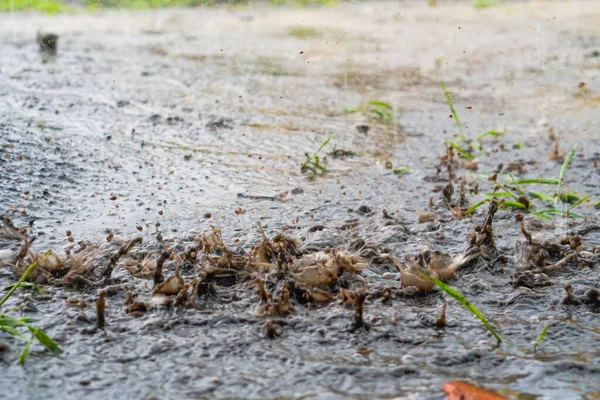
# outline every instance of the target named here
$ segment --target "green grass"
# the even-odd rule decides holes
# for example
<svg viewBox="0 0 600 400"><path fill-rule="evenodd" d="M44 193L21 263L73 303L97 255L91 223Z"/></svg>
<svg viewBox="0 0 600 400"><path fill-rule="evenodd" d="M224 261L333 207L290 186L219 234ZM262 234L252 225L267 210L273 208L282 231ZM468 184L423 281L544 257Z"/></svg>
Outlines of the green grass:
<svg viewBox="0 0 600 400"><path fill-rule="evenodd" d="M318 155L324 147L329 143L333 136L329 136L312 155L307 153L306 156L307 160L302 164L301 169L302 173L308 174L310 180L314 180L317 176L321 176L329 172L325 166L321 163L322 158Z"/></svg>
<svg viewBox="0 0 600 400"><path fill-rule="evenodd" d="M496 6L500 4L500 2L496 0L476 0L473 2L473 6L478 9L483 9L492 7Z"/></svg>
<svg viewBox="0 0 600 400"><path fill-rule="evenodd" d="M485 198L469 207L466 212L469 214L473 212L485 203L489 202L493 194L496 197L511 197L517 201L508 200L504 200L500 203L503 208L510 208L528 211L540 219L548 221L552 219L552 216L558 216L568 218L583 218L583 216L572 212L573 209L581 205L592 198L590 194L580 197L573 193L561 193L561 186L564 180L564 175L574 156L577 146L575 144L572 149L565 159L561 167L559 175L559 179L547 178L538 178L517 180L509 173L510 183L502 183L496 179L496 184L504 191L495 193L487 192L482 193ZM556 192L552 195L536 191L530 191L526 192L520 185L531 185L529 184L546 185L556 185ZM536 206L530 199L530 197L542 203L545 208L535 210ZM565 209L557 207L559 199L562 204L571 204ZM595 208L600 203L596 203Z"/></svg>
<svg viewBox="0 0 600 400"><path fill-rule="evenodd" d="M470 302L457 290L442 282L424 273L420 273L422 277L432 282L442 290L449 295L455 299L480 320L482 323L497 340L499 344L503 341L499 335L492 327L481 312Z"/></svg>
<svg viewBox="0 0 600 400"><path fill-rule="evenodd" d="M465 137L463 128L453 103L451 95L443 81L441 81L440 84L443 90L446 102L451 112L451 116L454 120L458 131L458 137L452 141L446 140L445 142L451 146L456 150L459 157L464 159L471 160L475 158L475 156L473 148L481 148L480 143L485 137L492 136L494 137L503 135L502 132L491 130L476 135L472 140Z"/></svg>
<svg viewBox="0 0 600 400"><path fill-rule="evenodd" d="M345 107L344 112L348 114L353 113L359 113L359 112L368 114L369 118L389 123L393 122L394 116L394 107L390 104L386 102L379 100L368 100L363 104L357 107Z"/></svg>
<svg viewBox="0 0 600 400"><path fill-rule="evenodd" d="M566 170L571 162L572 159L575 153L577 147L576 143L565 159L561 167L559 178L557 185L555 203L555 207L556 207L559 197L560 193L561 185L563 181Z"/></svg>
<svg viewBox="0 0 600 400"><path fill-rule="evenodd" d="M46 14L54 15L71 9L71 7L65 5L65 4L58 1L50 0L0 0L0 11L6 12L15 11L20 11L32 9L40 12Z"/></svg>
<svg viewBox="0 0 600 400"><path fill-rule="evenodd" d="M532 179L522 179L516 182L522 185L523 184L545 184L554 185L558 184L559 180L555 179L541 178L536 178Z"/></svg>
<svg viewBox="0 0 600 400"><path fill-rule="evenodd" d="M391 171L395 174L406 174L414 172L414 170L410 168L406 167L398 167L400 168L395 168Z"/></svg>
<svg viewBox="0 0 600 400"><path fill-rule="evenodd" d="M36 339L54 354L57 355L61 353L60 347L48 336L39 328L33 327L30 323L36 320L28 317L17 318L6 314L12 310L3 311L1 308L15 292L19 288L24 285L25 281L29 275L37 265L37 262L33 262L27 269L16 284L9 285L7 288L8 292L4 295L0 301L0 330L22 340L27 340L25 336L18 328L25 327L30 331L32 335L21 354L18 363L22 364L24 363L34 339ZM44 253L49 255L49 252ZM38 287L34 285L33 288Z"/></svg>
<svg viewBox="0 0 600 400"><path fill-rule="evenodd" d="M465 139L463 129L453 104L451 96L447 89L445 84L444 82L440 82L440 84L443 90L446 100L447 103L450 109L456 125L459 132L459 140L462 141Z"/></svg>
<svg viewBox="0 0 600 400"><path fill-rule="evenodd" d="M546 325L538 337L535 344L534 345L534 349L538 348L537 347L541 342L544 338L551 325L550 323Z"/></svg>

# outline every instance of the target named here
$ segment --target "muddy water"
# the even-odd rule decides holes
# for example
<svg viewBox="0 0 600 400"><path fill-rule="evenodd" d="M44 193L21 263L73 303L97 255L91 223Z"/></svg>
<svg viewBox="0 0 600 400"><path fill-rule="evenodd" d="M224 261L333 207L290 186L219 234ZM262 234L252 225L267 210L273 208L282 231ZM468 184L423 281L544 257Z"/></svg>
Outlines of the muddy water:
<svg viewBox="0 0 600 400"><path fill-rule="evenodd" d="M594 2L532 3L475 10L467 5L451 4L433 8L418 4L350 4L315 10L270 9L261 7L170 10L143 12L118 11L45 17L34 14L1 14L0 101L0 205L18 225L28 227L35 250L61 250L68 244L65 232L111 253L119 246L104 243L108 231L127 238L144 237L140 252L158 255L157 228L170 248L183 249L211 225L221 227L225 244L241 253L262 241L255 222L260 220L270 238L279 231L298 239L308 253L331 247L395 255L401 260L428 245L455 255L465 249L467 233L484 219L486 207L458 222L433 187L447 184L447 173L437 173L445 142L457 132L438 82L445 80L468 138L489 130L505 132L503 137L485 139L475 172L459 166L455 174L468 177L467 201L472 205L483 197L473 194L476 183L482 191L493 188L485 176L510 167L517 178L558 177L562 158L551 158L557 136L562 154L579 142L578 150L565 176L565 189L600 200L600 169L593 164L600 156L598 112L600 101L599 12ZM451 282L478 306L505 339L501 347L474 317L449 298L447 328L434 327L443 303L439 292L414 297L401 290L401 275L393 264L370 264L361 274L363 287L374 293L387 287L393 295L390 301L374 295L365 302L365 321L372 327L351 332L353 310L336 301L308 305L295 299L295 314L275 319L279 338L267 340L264 319L255 315L260 299L247 282L217 287L217 293L198 298L196 310L155 308L136 319L122 307L128 289L147 300L153 283L116 270L114 279L126 286L107 299L106 332L88 333L95 322L96 288L75 289L43 286L48 298L29 294L37 310L26 310L65 350L60 358L51 357L36 345L25 368L15 365L22 344L3 334L0 338L12 351L2 353L2 397L231 398L443 398L440 388L446 380L461 379L486 386L516 398L592 398L600 392L599 309L589 304L563 306L564 284L569 281L578 295L600 286L597 262L581 270L575 264L548 275L552 286L517 289L510 284L517 265L515 243L523 240L512 210L500 210L494 223L498 250L507 260L462 269ZM310 182L299 166L331 134L333 138L324 152L340 149L355 152L355 157L328 158L329 173ZM588 220L557 220L533 234L554 243L571 230L594 226L597 211L587 202L576 209ZM344 113L345 106L358 107L371 98L395 105L393 123L371 119L367 112ZM43 64L34 39L38 29L60 34L57 59ZM600 242L600 231L591 229L582 236L588 251ZM531 345L547 323L553 324L536 353ZM68 307L65 298L83 297L87 304L83 309ZM418 224L418 215L426 210L436 213L434 222ZM410 174L395 174L385 166L388 159L394 168L411 167ZM2 286L15 279L9 269L2 269ZM4 240L1 248L18 248L18 243ZM172 275L176 263L167 263L165 275ZM297 188L281 201L272 197ZM25 290L8 305L28 298ZM367 134L356 128L368 124ZM533 215L525 220L535 228ZM550 187L534 187L549 194Z"/></svg>

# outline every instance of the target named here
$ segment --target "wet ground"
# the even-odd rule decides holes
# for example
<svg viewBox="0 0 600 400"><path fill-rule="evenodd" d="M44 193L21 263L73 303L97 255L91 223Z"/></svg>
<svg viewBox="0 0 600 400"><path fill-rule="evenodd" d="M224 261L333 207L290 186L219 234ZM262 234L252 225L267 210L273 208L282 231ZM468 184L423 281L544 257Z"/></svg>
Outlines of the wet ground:
<svg viewBox="0 0 600 400"><path fill-rule="evenodd" d="M599 308L591 300L562 305L567 281L583 300L591 288L600 288L597 256L600 234L594 203L600 201L600 11L593 1L512 3L483 10L453 3L433 8L422 4L366 3L316 9L277 9L258 7L81 13L51 17L25 13L0 15L0 172L0 209L33 237L32 250L61 252L70 244L66 232L101 255L114 254L122 242L105 242L109 231L122 238L142 237L145 241L120 261L154 259L165 249L182 252L213 225L221 229L224 244L241 256L263 241L257 220L270 238L281 232L299 241L301 250L293 258L331 248L359 254L368 265L358 274L344 272L339 281L306 289L336 297L343 288L367 293L363 316L370 328L352 329L354 309L335 299L319 302L292 291L292 314L263 316L259 296L248 282L259 275L276 300L283 287L298 280L281 269L295 260L277 260L278 274L259 269L231 273L226 283L216 278L191 308L155 306L135 318L123 306L128 291L148 302L153 281L131 277L119 263L106 304L106 330L93 332L98 286L43 284L46 297L24 290L7 305L26 300L25 314L42 319L39 324L65 351L59 359L34 346L25 368L16 365L22 343L0 334L11 350L3 352L0 393L3 397L120 398L443 398L441 383L457 378L480 384L516 398L597 398L600 394ZM467 234L485 219L487 204L470 216L453 215L438 188L447 184L444 142L458 133L438 81L445 81L468 138L493 129L505 135L484 138L474 165L454 156L454 210L461 178L465 176L465 201L472 206L494 185L486 178L499 171L499 179L558 178L565 154L578 142L577 152L566 172L562 191L592 198L572 210L585 217L542 221L529 213L524 220L538 241L555 244L570 233L579 233L590 263L571 263L556 271L530 278L530 284L512 285L515 270L529 269L519 259L524 240L513 210L500 209L493 222L498 255L460 269L450 283L476 304L505 339L500 347L478 320L450 298L445 329L434 326L443 306L440 291L418 296L404 289L393 257L403 265L427 245L456 256L468 246ZM321 153L343 150L354 155L327 158L327 173L311 181L299 167L329 136L334 136ZM211 263L206 252L195 261L167 261L164 276L172 275L178 262L188 283ZM58 57L43 62L35 38L37 30L58 33ZM368 109L348 114L344 109L364 105L370 99L394 105L392 121L373 117ZM553 325L535 353L531 345L548 322ZM274 321L279 336L269 341L265 322ZM19 249L20 243L1 238L0 249ZM16 279L8 267L0 276L2 286ZM70 307L65 298L84 298L84 308ZM555 186L527 186L552 195ZM424 212L433 212L433 221L418 223ZM411 173L393 173L408 167Z"/></svg>

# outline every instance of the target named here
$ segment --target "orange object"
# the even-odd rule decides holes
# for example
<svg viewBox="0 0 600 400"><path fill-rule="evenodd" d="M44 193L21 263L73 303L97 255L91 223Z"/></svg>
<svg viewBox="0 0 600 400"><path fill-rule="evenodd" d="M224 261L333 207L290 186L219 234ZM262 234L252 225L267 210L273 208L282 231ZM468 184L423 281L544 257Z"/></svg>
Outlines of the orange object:
<svg viewBox="0 0 600 400"><path fill-rule="evenodd" d="M443 390L447 395L446 400L507 400L507 398L494 392L468 383L461 381L452 381L444 383Z"/></svg>

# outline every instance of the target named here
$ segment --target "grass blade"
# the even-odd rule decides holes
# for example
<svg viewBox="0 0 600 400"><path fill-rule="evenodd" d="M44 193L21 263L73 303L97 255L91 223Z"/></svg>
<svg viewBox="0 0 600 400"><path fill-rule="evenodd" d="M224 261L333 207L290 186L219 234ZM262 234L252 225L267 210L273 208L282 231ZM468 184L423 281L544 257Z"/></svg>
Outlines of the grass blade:
<svg viewBox="0 0 600 400"><path fill-rule="evenodd" d="M560 192L560 188L564 178L564 175L575 153L577 147L576 143L565 159L561 167L559 178L557 185L555 203L555 208L556 206L559 198Z"/></svg>
<svg viewBox="0 0 600 400"><path fill-rule="evenodd" d="M585 218L581 215L573 213L563 210L555 208L549 208L551 209L547 209L539 211L535 214L552 215L559 215L564 217Z"/></svg>
<svg viewBox="0 0 600 400"><path fill-rule="evenodd" d="M31 272L37 265L37 261L34 261L27 269L24 274L23 274L19 280L8 292L0 301L0 307L5 303L16 290L23 282Z"/></svg>
<svg viewBox="0 0 600 400"><path fill-rule="evenodd" d="M522 179L517 181L518 184L544 184L555 185L559 183L559 180L547 178L535 178L533 179Z"/></svg>
<svg viewBox="0 0 600 400"><path fill-rule="evenodd" d="M393 117L391 113L386 111L382 111L378 109L373 109L372 112L379 117L379 118L389 120L387 121L392 121L393 119Z"/></svg>
<svg viewBox="0 0 600 400"><path fill-rule="evenodd" d="M527 198L527 195L512 175L512 174L508 173L509 177L516 188L521 194L523 196L526 198Z"/></svg>
<svg viewBox="0 0 600 400"><path fill-rule="evenodd" d="M547 201L554 202L554 197L547 195L543 193L537 192L529 192L529 195L543 201Z"/></svg>
<svg viewBox="0 0 600 400"><path fill-rule="evenodd" d="M15 328L11 326L6 326L8 325L4 326L0 326L0 330L4 331L4 332L8 333L13 336L17 337L21 339L26 340L25 336L19 331Z"/></svg>
<svg viewBox="0 0 600 400"><path fill-rule="evenodd" d="M334 136L329 136L320 146L315 153L316 154L318 154L329 142L333 137Z"/></svg>
<svg viewBox="0 0 600 400"><path fill-rule="evenodd" d="M453 105L453 103L450 94L447 90L445 83L442 81L440 83L445 95L446 101L451 111L451 113L455 121L455 123L459 131L459 138L461 141L464 140L464 135L461 123L460 122L457 114Z"/></svg>
<svg viewBox="0 0 600 400"><path fill-rule="evenodd" d="M3 327L16 327L25 325L28 322L24 319L16 318L4 315L0 315L0 326Z"/></svg>
<svg viewBox="0 0 600 400"><path fill-rule="evenodd" d="M460 157L464 159L471 160L475 158L471 153L471 149L465 149L459 146L457 143L448 141L446 142L451 145L457 152L459 157Z"/></svg>
<svg viewBox="0 0 600 400"><path fill-rule="evenodd" d="M483 195L489 197L493 197L497 198L502 197L512 197L512 194L505 192L494 193L492 192L484 192Z"/></svg>
<svg viewBox="0 0 600 400"><path fill-rule="evenodd" d="M432 282L442 290L449 295L455 299L460 303L478 318L482 323L490 332L497 339L498 343L503 342L501 338L495 331L488 322L480 311L472 304L457 290L436 279L431 277L424 273L419 273L422 277Z"/></svg>
<svg viewBox="0 0 600 400"><path fill-rule="evenodd" d="M24 274L23 274L19 280L0 301L0 307L5 303L16 290L25 280L32 271L37 265L37 261L34 261L27 269ZM49 254L51 251L50 249L43 254L45 255Z"/></svg>
<svg viewBox="0 0 600 400"><path fill-rule="evenodd" d="M503 184L497 181L496 180L496 184L502 189L509 195L514 198L514 199L518 201L520 199L515 195Z"/></svg>
<svg viewBox="0 0 600 400"><path fill-rule="evenodd" d="M538 212L533 212L531 213L540 219L547 221L551 221L553 219L542 213Z"/></svg>
<svg viewBox="0 0 600 400"><path fill-rule="evenodd" d="M537 348L537 347L544 338L551 325L550 323L548 324L547 324L538 337L535 344L534 345L534 349Z"/></svg>
<svg viewBox="0 0 600 400"><path fill-rule="evenodd" d="M33 289L39 294L43 293L43 291L37 284L30 282L23 282L21 285L21 287L28 287ZM4 289L4 290L8 290L13 289L11 288L17 284L15 283L13 284L7 285Z"/></svg>
<svg viewBox="0 0 600 400"><path fill-rule="evenodd" d="M478 208L482 205L487 202L489 202L489 199L485 199L481 201L477 203L476 203L467 209L466 212L467 214L471 214L472 213Z"/></svg>
<svg viewBox="0 0 600 400"><path fill-rule="evenodd" d="M413 171L413 169L406 167L399 167L401 168L396 168L391 171L395 174L401 174L412 173Z"/></svg>
<svg viewBox="0 0 600 400"><path fill-rule="evenodd" d="M505 201L501 203L502 206L507 207L521 209L525 209L526 211L527 207L525 205L519 202L507 201Z"/></svg>
<svg viewBox="0 0 600 400"><path fill-rule="evenodd" d="M39 328L35 328L29 325L27 325L28 328L41 343L53 353L56 355L60 354L62 352L59 346L48 336Z"/></svg>
<svg viewBox="0 0 600 400"><path fill-rule="evenodd" d="M384 101L373 100L369 100L367 103L370 105L377 106L385 108L389 110L393 110L393 106L388 103L382 102Z"/></svg>
<svg viewBox="0 0 600 400"><path fill-rule="evenodd" d="M587 200L591 197L591 194L589 194L585 196L577 201L572 205L568 208L567 212L568 214L570 210L576 207L581 204Z"/></svg>
<svg viewBox="0 0 600 400"><path fill-rule="evenodd" d="M491 130L489 131L478 134L475 138L474 141L479 141L485 137L488 136L501 136L504 134L501 132Z"/></svg>
<svg viewBox="0 0 600 400"><path fill-rule="evenodd" d="M559 199L564 203L573 203L579 201L580 199L577 195L570 193L562 193L561 195L560 193Z"/></svg>
<svg viewBox="0 0 600 400"><path fill-rule="evenodd" d="M30 348L35 338L35 333L33 333L31 338L26 345L21 354L18 361L19 364L24 364L26 358L29 353ZM36 330L40 330L39 328Z"/></svg>

